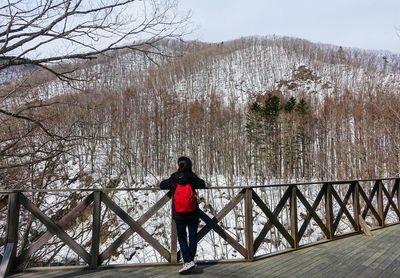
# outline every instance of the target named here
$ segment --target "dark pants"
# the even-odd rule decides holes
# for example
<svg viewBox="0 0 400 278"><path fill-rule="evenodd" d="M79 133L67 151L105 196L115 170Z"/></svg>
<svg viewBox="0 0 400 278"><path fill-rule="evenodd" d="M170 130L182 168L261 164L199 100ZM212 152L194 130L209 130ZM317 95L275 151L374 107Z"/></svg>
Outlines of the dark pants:
<svg viewBox="0 0 400 278"><path fill-rule="evenodd" d="M199 222L200 221L192 221L194 222L190 222L176 223L177 229L177 235L179 244L183 259L185 263L192 261L193 261L196 254L197 246L197 233ZM186 228L187 226L189 233L189 240L188 240Z"/></svg>

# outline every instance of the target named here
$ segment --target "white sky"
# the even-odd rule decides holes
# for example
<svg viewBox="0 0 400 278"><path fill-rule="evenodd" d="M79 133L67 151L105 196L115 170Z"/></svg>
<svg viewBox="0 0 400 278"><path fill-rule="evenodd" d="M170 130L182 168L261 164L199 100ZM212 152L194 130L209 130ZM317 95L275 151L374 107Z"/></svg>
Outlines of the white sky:
<svg viewBox="0 0 400 278"><path fill-rule="evenodd" d="M217 42L240 38L244 36L259 35L275 35L296 37L306 39L311 41L358 48L384 50L389 50L395 53L400 53L400 0L270 0L180 0L180 10L191 10L193 14L192 22L199 27L186 39L196 39L207 42Z"/></svg>

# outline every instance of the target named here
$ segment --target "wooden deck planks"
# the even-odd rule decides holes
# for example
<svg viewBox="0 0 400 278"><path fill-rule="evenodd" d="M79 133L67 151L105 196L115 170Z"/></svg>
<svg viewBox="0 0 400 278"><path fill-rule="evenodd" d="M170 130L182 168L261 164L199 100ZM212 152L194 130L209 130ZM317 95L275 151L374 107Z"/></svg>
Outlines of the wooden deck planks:
<svg viewBox="0 0 400 278"><path fill-rule="evenodd" d="M194 277L295 277L400 277L400 225L395 225L386 228L373 231L373 236L357 235L317 245L252 262L230 263L199 265L196 270ZM144 267L105 269L94 271L40 272L30 272L13 275L15 277L37 278L52 277L86 277L90 278L97 277L101 278L106 277L181 277L178 273L179 266L159 266L155 267Z"/></svg>

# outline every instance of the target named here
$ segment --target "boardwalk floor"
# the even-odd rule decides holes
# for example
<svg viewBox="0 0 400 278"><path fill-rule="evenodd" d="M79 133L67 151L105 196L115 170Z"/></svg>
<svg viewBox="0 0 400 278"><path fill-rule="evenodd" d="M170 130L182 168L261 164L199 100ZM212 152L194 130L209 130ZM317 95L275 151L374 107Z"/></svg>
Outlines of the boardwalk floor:
<svg viewBox="0 0 400 278"><path fill-rule="evenodd" d="M400 225L396 225L375 231L373 231L373 236L358 235L302 249L249 263L225 263L210 265L199 265L192 276L197 278L204 277L327 277L400 277ZM124 277L183 277L177 274L178 266L158 266L156 267L146 267L105 269L92 272L88 271L50 272L32 272L15 275L11 277L39 278L56 277L111 277L115 278Z"/></svg>

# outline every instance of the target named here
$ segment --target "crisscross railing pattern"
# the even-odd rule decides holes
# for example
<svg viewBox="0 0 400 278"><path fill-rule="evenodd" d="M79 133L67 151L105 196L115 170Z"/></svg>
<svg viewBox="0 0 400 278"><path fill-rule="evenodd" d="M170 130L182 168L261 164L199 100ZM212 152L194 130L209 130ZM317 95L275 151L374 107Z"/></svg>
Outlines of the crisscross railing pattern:
<svg viewBox="0 0 400 278"><path fill-rule="evenodd" d="M312 183L284 184L253 187L224 187L223 189L239 189L238 193L230 199L224 207L211 216L200 209L200 219L206 224L198 230L199 241L212 231L221 237L232 247L247 260L252 261L271 228L275 227L290 246L290 251L301 247L300 243L311 221L315 221L326 239L335 239L340 221L345 216L349 221L353 231L358 233L369 227L364 223L367 216L375 219L379 227L387 226L387 218L391 210L397 218L389 224L400 223L400 178L388 178L386 179L339 181ZM178 263L180 256L177 246L177 237L174 223L171 221L171 237L169 246L165 246L146 230L143 225L171 200L172 194L168 192L136 220L109 197L110 191L124 190L128 191L137 189L83 189L81 190L68 190L72 192L90 192L87 196L80 200L69 212L64 214L58 221L54 221L26 196L29 192L42 192L38 190L27 190L1 191L0 210L7 207L7 218L2 220L7 222L4 251L1 257L0 273L2 277L22 268L24 264L34 253L45 245L55 236L64 243L72 250L91 268L96 268L100 266L116 252L132 235L137 234L151 246L169 263ZM102 204L130 227L118 237L100 253L100 236ZM18 239L18 229L20 224L19 213L21 208L25 209L44 225L47 230L22 250L17 250ZM89 206L92 206L92 219L90 251L87 251L67 233L71 223ZM219 223L244 200L244 244L241 243ZM256 191L261 188L267 190L275 188L282 188L284 192L277 204L272 207ZM254 231L254 212L257 207L267 220L260 231ZM302 186L312 186L318 190L316 197L309 201L302 190ZM289 223L283 223L279 217L284 207L288 207L290 215ZM299 218L299 207L303 207L303 219ZM316 210L323 205L323 216ZM53 193L64 192L66 190L52 190ZM366 182L373 186L365 186ZM222 188L207 188L213 190Z"/></svg>

